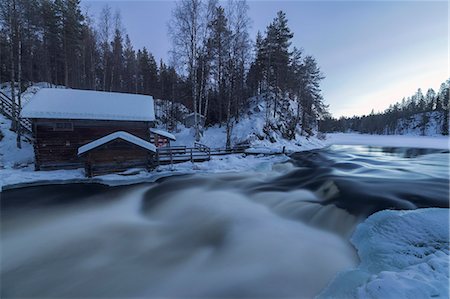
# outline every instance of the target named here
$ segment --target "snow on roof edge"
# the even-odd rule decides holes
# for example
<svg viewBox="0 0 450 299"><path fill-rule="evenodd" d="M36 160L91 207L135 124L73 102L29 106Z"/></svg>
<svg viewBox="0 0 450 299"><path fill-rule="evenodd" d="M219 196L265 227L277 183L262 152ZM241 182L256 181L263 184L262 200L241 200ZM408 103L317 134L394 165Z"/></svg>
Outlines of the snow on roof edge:
<svg viewBox="0 0 450 299"><path fill-rule="evenodd" d="M172 140L176 141L176 137L172 134L168 132L158 129L154 128L150 128L150 132L154 133L158 135L166 137Z"/></svg>
<svg viewBox="0 0 450 299"><path fill-rule="evenodd" d="M86 152L105 144L113 140L118 139L122 139L153 152L156 152L156 147L152 144L145 140L138 137L127 132L121 131L117 131L88 143L78 148L78 155L81 155Z"/></svg>

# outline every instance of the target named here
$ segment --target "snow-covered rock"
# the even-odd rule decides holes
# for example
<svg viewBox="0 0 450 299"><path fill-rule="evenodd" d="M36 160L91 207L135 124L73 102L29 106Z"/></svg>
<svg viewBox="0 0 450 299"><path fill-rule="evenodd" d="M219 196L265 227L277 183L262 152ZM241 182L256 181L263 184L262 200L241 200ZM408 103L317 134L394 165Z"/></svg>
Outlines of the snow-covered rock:
<svg viewBox="0 0 450 299"><path fill-rule="evenodd" d="M449 288L449 209L431 208L406 211L385 210L372 215L364 222L358 226L351 240L357 249L361 262L357 269L340 273L334 280L321 294L318 298L393 298L397 299L408 298L448 298Z"/></svg>

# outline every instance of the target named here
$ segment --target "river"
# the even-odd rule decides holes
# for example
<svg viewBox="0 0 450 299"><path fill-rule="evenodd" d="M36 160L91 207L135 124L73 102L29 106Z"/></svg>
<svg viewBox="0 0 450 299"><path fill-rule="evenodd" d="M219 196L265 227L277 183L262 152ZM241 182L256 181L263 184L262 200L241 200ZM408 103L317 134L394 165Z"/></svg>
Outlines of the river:
<svg viewBox="0 0 450 299"><path fill-rule="evenodd" d="M432 207L449 208L448 150L353 146L332 146L328 148L293 154L288 162L273 165L272 171L222 174L201 174L170 177L152 183L121 187L110 187L93 184L73 184L29 187L4 191L1 196L1 297L135 297L248 298L313 297L319 294L339 272L356 267L359 263L357 252L349 240L356 226L372 214L385 209L404 210Z"/></svg>

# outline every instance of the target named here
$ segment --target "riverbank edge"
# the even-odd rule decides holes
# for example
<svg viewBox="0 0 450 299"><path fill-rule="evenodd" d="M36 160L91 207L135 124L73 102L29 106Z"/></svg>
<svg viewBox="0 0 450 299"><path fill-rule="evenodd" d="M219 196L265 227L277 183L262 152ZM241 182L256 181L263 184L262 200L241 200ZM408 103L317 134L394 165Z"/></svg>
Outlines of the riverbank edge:
<svg viewBox="0 0 450 299"><path fill-rule="evenodd" d="M334 134L327 134L327 139L322 142L314 144L314 146L307 146L303 149L299 148L295 151L291 149L284 154L274 148L254 147L252 151L260 151L260 155L254 155L255 152L248 156L237 154L227 155L219 157L214 157L209 161L198 163L187 162L173 165L173 166L168 165L159 170L148 172L140 172L136 174L124 173L126 174L115 174L89 178L85 177L83 169L63 171L60 176L58 171L40 172L36 172L30 169L24 171L21 169L0 169L0 179L2 172L10 172L9 175L18 175L17 182L9 183L0 182L0 191L27 187L47 185L57 185L75 183L95 183L110 186L123 186L144 183L152 183L161 178L180 175L210 173L233 173L250 170L260 163L265 163L269 162L271 167L276 163L287 161L291 153L315 150L325 148L334 145L353 145L383 147L394 147L399 148L403 147L416 148L429 148L449 150L449 137L443 136L436 137L400 135L370 135L350 133L338 133ZM49 178L45 179L21 177L21 173L26 175L39 173L46 174L60 177L69 174L67 178ZM236 157L240 157L240 162L245 161L240 165L232 165L237 163Z"/></svg>

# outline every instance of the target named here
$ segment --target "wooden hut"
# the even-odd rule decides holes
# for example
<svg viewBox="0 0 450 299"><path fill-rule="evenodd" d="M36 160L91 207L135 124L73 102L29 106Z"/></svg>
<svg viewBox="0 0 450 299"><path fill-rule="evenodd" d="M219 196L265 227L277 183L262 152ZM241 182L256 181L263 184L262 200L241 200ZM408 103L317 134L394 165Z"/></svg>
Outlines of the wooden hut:
<svg viewBox="0 0 450 299"><path fill-rule="evenodd" d="M30 119L32 123L36 170L61 169L79 168L84 166L84 155L78 156L78 149L83 146L117 131L124 131L146 141L150 141L150 130L155 120L153 98L149 96L129 94L69 89L53 89L45 88L38 91L21 112L21 117Z"/></svg>
<svg viewBox="0 0 450 299"><path fill-rule="evenodd" d="M150 129L151 137L151 142L157 147L163 147L170 146L170 142L172 141L176 141L176 137L172 134L168 132L159 129L153 128Z"/></svg>
<svg viewBox="0 0 450 299"><path fill-rule="evenodd" d="M149 170L154 167L154 153L156 153L156 147L147 141L123 131L119 131L108 135L82 146L78 150L78 155L85 157L85 174L90 177L115 172L122 172L132 168L136 168Z"/></svg>
<svg viewBox="0 0 450 299"><path fill-rule="evenodd" d="M191 113L186 116L185 117L183 121L185 126L189 128L195 127L195 117L197 117L197 121L200 127L204 127L205 125L205 116L202 115L198 113Z"/></svg>

